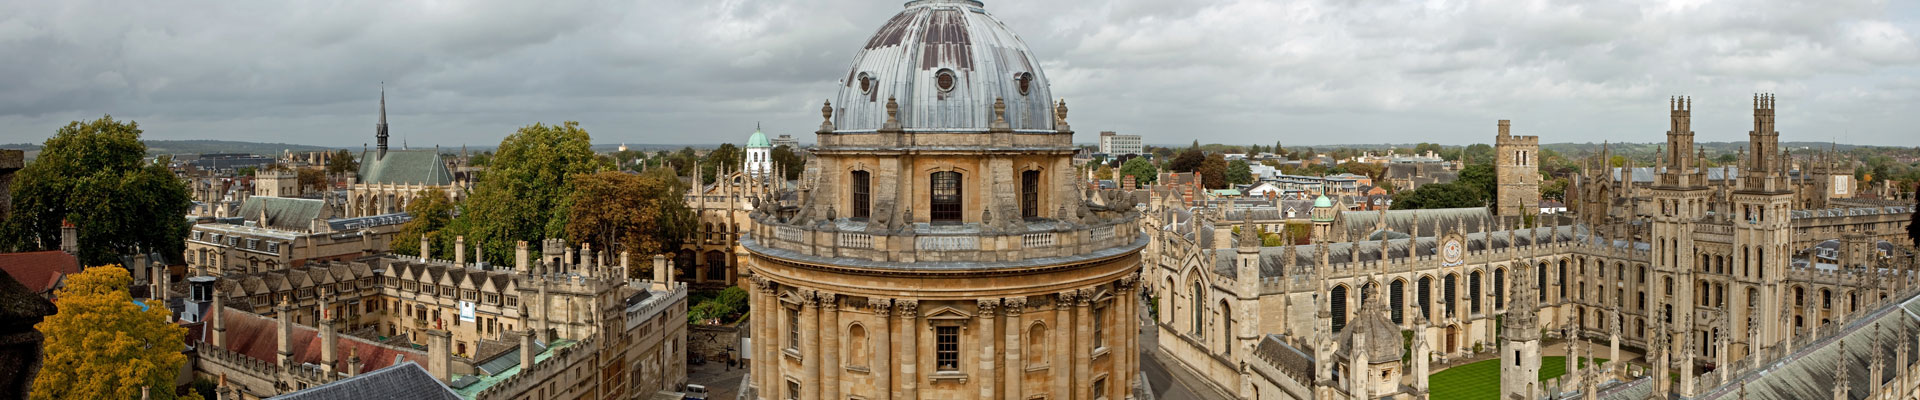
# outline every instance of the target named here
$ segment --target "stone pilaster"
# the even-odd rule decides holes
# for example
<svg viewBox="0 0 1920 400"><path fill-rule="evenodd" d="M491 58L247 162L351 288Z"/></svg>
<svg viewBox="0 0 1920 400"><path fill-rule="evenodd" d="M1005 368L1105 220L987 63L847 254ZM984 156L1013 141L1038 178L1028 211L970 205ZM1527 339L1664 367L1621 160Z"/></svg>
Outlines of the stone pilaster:
<svg viewBox="0 0 1920 400"><path fill-rule="evenodd" d="M1092 399L1091 354L1094 343L1076 341L1073 348L1074 360L1074 365L1082 367L1073 369L1073 377L1075 389L1075 399ZM1091 299L1092 291L1088 289L1077 289L1074 298L1075 322L1076 338L1088 339L1092 337Z"/></svg>
<svg viewBox="0 0 1920 400"><path fill-rule="evenodd" d="M870 394L870 398L877 400L890 400L894 394L891 378L896 369L892 362L892 342L895 336L892 328L891 315L893 311L892 301L887 299L869 299L868 304L871 310L878 316L879 325L870 330L876 337L872 339L876 347L874 353L874 363L869 366L874 382L875 392Z"/></svg>
<svg viewBox="0 0 1920 400"><path fill-rule="evenodd" d="M1071 355L1075 353L1074 341L1071 334L1072 306L1076 292L1070 290L1057 293L1053 306L1054 311L1052 332L1054 336L1049 350L1054 355L1047 372L1052 378L1053 387L1048 398L1071 399L1072 372L1073 372Z"/></svg>
<svg viewBox="0 0 1920 400"><path fill-rule="evenodd" d="M800 289L800 297L803 302L800 315L799 328L801 337L800 346L803 375L801 386L804 392L803 399L821 399L823 384L821 380L822 362L820 352L819 333L820 293L810 289Z"/></svg>
<svg viewBox="0 0 1920 400"><path fill-rule="evenodd" d="M1005 398L1014 399L1026 399L1023 390L1024 372L1025 368L1024 363L1022 333L1025 329L1022 320L1022 316L1026 302L1026 298L1022 297L1005 298L1002 303L1006 320L1004 339L1005 353L1004 363L1000 368L1005 371L1003 383Z"/></svg>
<svg viewBox="0 0 1920 400"><path fill-rule="evenodd" d="M1000 302L999 298L977 299L976 318L978 322L976 333L976 338L980 352L977 361L977 371L972 375L978 377L979 397L984 400L992 400L996 392L995 381L995 375L998 371L995 367L999 354L996 350L995 325L995 314Z"/></svg>
<svg viewBox="0 0 1920 400"><path fill-rule="evenodd" d="M820 365L824 373L820 382L823 399L842 399L840 373L844 368L840 358L840 341L842 329L839 324L837 298L836 294L823 292L816 295L819 304L820 324L818 335L822 335L818 343L822 348L819 352L822 357Z"/></svg>
<svg viewBox="0 0 1920 400"><path fill-rule="evenodd" d="M918 349L918 328L917 299L896 300L895 312L901 320L898 327L899 333L896 338L900 344L899 354L902 358L900 365L901 381L900 385L901 399L910 400L919 399L917 389L920 376L917 369Z"/></svg>

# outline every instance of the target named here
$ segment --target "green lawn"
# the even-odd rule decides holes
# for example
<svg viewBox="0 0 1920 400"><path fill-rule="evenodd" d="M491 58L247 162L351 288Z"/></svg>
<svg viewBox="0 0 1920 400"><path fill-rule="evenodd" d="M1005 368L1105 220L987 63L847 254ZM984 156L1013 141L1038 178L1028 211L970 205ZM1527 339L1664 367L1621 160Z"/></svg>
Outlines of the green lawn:
<svg viewBox="0 0 1920 400"><path fill-rule="evenodd" d="M1435 400L1466 399L1495 399L1499 397L1501 368L1499 359L1493 359L1451 368L1430 376L1430 399ZM1543 358L1538 380L1545 381L1565 374L1565 356L1548 356ZM1605 363L1606 359L1593 359L1600 363Z"/></svg>

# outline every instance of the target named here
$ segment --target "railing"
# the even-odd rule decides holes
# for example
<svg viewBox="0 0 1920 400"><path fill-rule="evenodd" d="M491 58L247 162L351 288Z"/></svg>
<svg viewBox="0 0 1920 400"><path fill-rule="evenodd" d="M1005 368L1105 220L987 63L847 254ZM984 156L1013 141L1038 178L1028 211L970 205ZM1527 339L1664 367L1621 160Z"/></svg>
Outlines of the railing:
<svg viewBox="0 0 1920 400"><path fill-rule="evenodd" d="M838 238L836 244L840 247L858 249L873 249L873 240L871 235L863 233L847 232L838 233Z"/></svg>
<svg viewBox="0 0 1920 400"><path fill-rule="evenodd" d="M1042 232L1038 233L1029 233L1022 235L1022 239L1021 243L1023 248L1038 248L1053 247L1055 244L1055 237L1053 233L1049 232Z"/></svg>
<svg viewBox="0 0 1920 400"><path fill-rule="evenodd" d="M804 231L798 228L789 226L780 226L774 228L774 237L779 240L794 242L804 242Z"/></svg>

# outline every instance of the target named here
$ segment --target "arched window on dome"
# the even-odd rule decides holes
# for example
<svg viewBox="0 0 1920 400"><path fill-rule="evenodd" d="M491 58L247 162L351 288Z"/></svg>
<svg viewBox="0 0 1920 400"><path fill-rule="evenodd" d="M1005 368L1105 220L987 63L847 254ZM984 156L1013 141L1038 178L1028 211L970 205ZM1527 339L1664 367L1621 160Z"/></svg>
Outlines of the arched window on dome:
<svg viewBox="0 0 1920 400"><path fill-rule="evenodd" d="M851 175L851 187L852 217L862 219L870 217L871 189L870 173L867 171L853 171Z"/></svg>
<svg viewBox="0 0 1920 400"><path fill-rule="evenodd" d="M932 222L961 222L962 200L961 174L953 171L942 171L931 174L930 218Z"/></svg>

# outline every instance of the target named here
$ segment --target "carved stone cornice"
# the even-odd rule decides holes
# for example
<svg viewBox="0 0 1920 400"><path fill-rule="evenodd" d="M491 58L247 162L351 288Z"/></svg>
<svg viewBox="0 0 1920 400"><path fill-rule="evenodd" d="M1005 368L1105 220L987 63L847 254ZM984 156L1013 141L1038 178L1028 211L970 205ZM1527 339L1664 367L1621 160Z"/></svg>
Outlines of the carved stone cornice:
<svg viewBox="0 0 1920 400"><path fill-rule="evenodd" d="M988 299L977 299L977 309L978 317L983 318L992 318L996 308L999 307L1000 299L996 298L992 298Z"/></svg>
<svg viewBox="0 0 1920 400"><path fill-rule="evenodd" d="M1006 316L1018 316L1022 314L1027 301L1026 297L1013 297L1011 298L1004 298L1003 304Z"/></svg>
<svg viewBox="0 0 1920 400"><path fill-rule="evenodd" d="M1075 304L1075 298L1080 295L1077 290L1065 290L1067 291L1062 291L1056 294L1056 305L1062 307L1070 306Z"/></svg>
<svg viewBox="0 0 1920 400"><path fill-rule="evenodd" d="M903 318L914 318L918 317L917 312L917 307L918 301L913 299L900 299L898 300L894 300L894 306L895 314Z"/></svg>
<svg viewBox="0 0 1920 400"><path fill-rule="evenodd" d="M893 307L892 300L881 298L869 298L867 301L867 308L874 314L883 316L890 315Z"/></svg>
<svg viewBox="0 0 1920 400"><path fill-rule="evenodd" d="M755 289L765 294L772 294L775 290L777 285L772 280L765 277L756 275L750 278Z"/></svg>
<svg viewBox="0 0 1920 400"><path fill-rule="evenodd" d="M1077 289L1077 294L1075 300L1077 301L1076 305L1080 307L1086 307L1090 305L1094 294L1094 290L1090 288Z"/></svg>
<svg viewBox="0 0 1920 400"><path fill-rule="evenodd" d="M819 292L813 289L803 288L796 290L796 295L802 300L803 304L809 307L818 307L818 298Z"/></svg>

